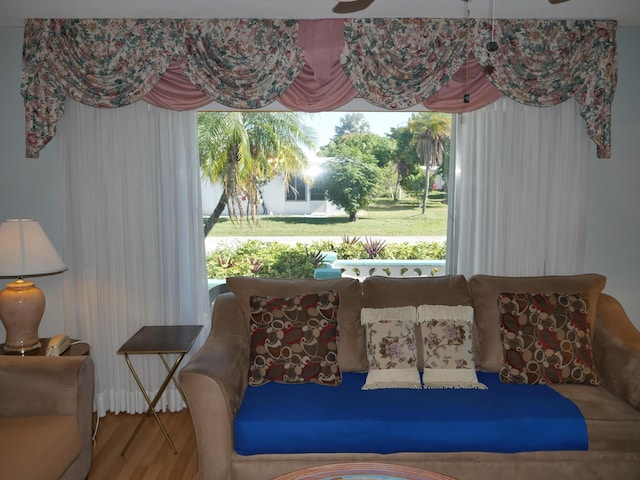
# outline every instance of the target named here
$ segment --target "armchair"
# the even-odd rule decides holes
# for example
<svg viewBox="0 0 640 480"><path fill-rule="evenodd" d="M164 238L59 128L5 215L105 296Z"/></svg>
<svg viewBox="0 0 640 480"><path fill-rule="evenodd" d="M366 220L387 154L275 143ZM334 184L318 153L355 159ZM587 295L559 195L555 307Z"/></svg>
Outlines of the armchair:
<svg viewBox="0 0 640 480"><path fill-rule="evenodd" d="M3 478L83 480L89 475L92 457L92 421L94 378L94 365L90 356L43 357L39 356L27 357L0 355L0 462Z"/></svg>

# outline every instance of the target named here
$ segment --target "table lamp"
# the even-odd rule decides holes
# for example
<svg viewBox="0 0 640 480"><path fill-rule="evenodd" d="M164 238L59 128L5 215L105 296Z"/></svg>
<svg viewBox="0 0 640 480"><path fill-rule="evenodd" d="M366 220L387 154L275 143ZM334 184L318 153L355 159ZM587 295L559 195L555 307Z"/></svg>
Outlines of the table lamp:
<svg viewBox="0 0 640 480"><path fill-rule="evenodd" d="M41 290L32 282L23 280L24 276L42 275L62 272L67 268L38 222L32 219L7 219L0 224L0 277L17 277L17 280L6 284L6 288L0 292L0 318L6 329L5 353L25 355L41 348L39 339L38 328L45 309L45 297Z"/></svg>

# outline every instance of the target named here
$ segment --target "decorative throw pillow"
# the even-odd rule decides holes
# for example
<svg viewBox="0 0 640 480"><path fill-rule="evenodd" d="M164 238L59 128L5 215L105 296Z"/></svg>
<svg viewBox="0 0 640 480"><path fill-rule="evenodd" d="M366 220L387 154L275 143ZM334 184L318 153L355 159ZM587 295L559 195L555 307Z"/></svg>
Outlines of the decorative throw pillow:
<svg viewBox="0 0 640 480"><path fill-rule="evenodd" d="M307 382L333 386L341 384L342 376L337 361L338 324L337 319L339 304L338 291L330 291L298 295L281 298L264 296L250 296L251 315L250 320L251 334L249 384L255 386L261 385L270 381L297 384Z"/></svg>
<svg viewBox="0 0 640 480"><path fill-rule="evenodd" d="M420 378L417 366L415 327L416 323L416 308L411 306L387 308L363 308L361 314L361 321L366 327L367 353L369 368L363 390L386 388L421 388Z"/></svg>
<svg viewBox="0 0 640 480"><path fill-rule="evenodd" d="M595 324L596 310L599 296L606 283L606 277L598 274L526 276L519 277L513 276L497 276L476 274L469 278L468 284L473 300L472 304L474 308L474 356L477 368L481 371L498 373L502 369L504 353L499 328L500 316L496 299L501 292L548 292L569 293L580 292L588 301L588 305L591 311L588 315L592 329ZM440 303L450 304L448 301Z"/></svg>
<svg viewBox="0 0 640 480"><path fill-rule="evenodd" d="M473 308L469 306L421 305L417 308L418 322L420 326L425 358L422 380L425 388L487 389L486 385L478 382L473 354L473 339L472 335L473 313Z"/></svg>
<svg viewBox="0 0 640 480"><path fill-rule="evenodd" d="M340 306L337 317L339 333L340 347L338 354L338 363L342 372L365 372L367 368L367 361L365 347L365 329L361 322L360 313L363 306L362 299L362 286L359 280L351 278L314 279L308 278L287 279L240 276L235 276L226 278L226 286L234 295L249 329L251 313L250 308L250 297L254 295L259 296L286 297L314 292L322 292L332 290L337 291L340 298Z"/></svg>
<svg viewBox="0 0 640 480"><path fill-rule="evenodd" d="M504 350L504 361L500 373L500 380L505 383L538 384L559 383L587 384L598 385L599 381L592 355L592 342L588 319L589 307L587 298L579 293L569 294L547 293L501 293L498 297L498 307L500 314L500 334Z"/></svg>

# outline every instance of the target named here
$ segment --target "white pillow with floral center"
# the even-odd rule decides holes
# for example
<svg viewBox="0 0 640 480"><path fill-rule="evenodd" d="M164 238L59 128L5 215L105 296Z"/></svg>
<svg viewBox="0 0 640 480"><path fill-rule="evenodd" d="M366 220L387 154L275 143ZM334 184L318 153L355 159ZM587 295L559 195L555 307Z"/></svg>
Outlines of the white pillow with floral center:
<svg viewBox="0 0 640 480"><path fill-rule="evenodd" d="M457 388L486 389L487 387L478 381L473 354L473 339L472 334L473 308L469 306L422 305L417 308L418 322L420 326L424 350L424 358L423 383L426 388Z"/></svg>
<svg viewBox="0 0 640 480"><path fill-rule="evenodd" d="M369 368L367 378L362 390L386 388L411 388L420 389L421 385L419 373L417 366L417 353L415 329L417 317L416 308L412 306L387 308L363 308L361 314L361 323L366 326L367 354Z"/></svg>

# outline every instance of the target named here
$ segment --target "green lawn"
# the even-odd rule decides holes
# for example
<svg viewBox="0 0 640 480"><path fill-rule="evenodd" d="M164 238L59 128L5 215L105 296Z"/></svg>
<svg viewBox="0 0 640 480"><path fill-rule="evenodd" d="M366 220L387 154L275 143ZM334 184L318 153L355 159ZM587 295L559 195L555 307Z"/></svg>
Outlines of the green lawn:
<svg viewBox="0 0 640 480"><path fill-rule="evenodd" d="M210 232L209 236L344 236L445 236L447 231L448 204L444 203L441 194L437 193L430 197L426 214L422 216L420 207L415 200L407 200L396 202L381 200L370 206L356 222L349 222L347 216L316 217L304 216L261 216L257 225L248 225L245 221L241 225L235 224L226 218L222 218Z"/></svg>

